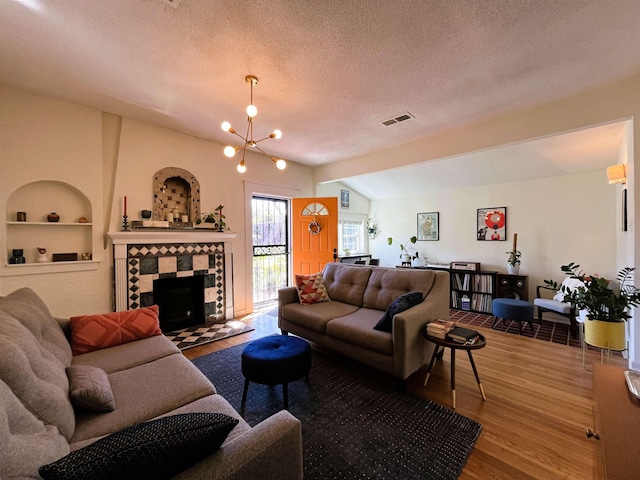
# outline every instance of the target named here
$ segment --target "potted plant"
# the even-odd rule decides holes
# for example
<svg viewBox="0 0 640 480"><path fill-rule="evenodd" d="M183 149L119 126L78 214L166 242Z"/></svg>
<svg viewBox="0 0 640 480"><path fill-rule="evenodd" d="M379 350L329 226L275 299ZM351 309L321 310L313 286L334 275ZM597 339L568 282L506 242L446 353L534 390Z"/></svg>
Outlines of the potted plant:
<svg viewBox="0 0 640 480"><path fill-rule="evenodd" d="M375 220L372 218L368 218L367 227L367 232L370 239L375 239L378 233L378 229Z"/></svg>
<svg viewBox="0 0 640 480"><path fill-rule="evenodd" d="M509 255L507 261L507 270L508 274L517 275L519 271L519 267L521 262L520 258L521 252L517 250L514 250L505 252Z"/></svg>
<svg viewBox="0 0 640 480"><path fill-rule="evenodd" d="M410 263L414 259L420 258L416 249L409 244L415 244L417 240L417 236L412 236L407 242L403 244L395 240L391 237L387 238L388 245L392 245L394 243L398 243L401 249L400 257L403 263Z"/></svg>
<svg viewBox="0 0 640 480"><path fill-rule="evenodd" d="M585 312L585 340L588 344L601 348L616 350L624 350L626 346L626 320L631 317L628 308L640 306L640 290L630 283L634 267L624 267L618 273L616 277L620 287L615 289L610 288L610 281L596 275L586 275L580 270L580 266L572 262L561 267L564 273L582 282L581 286L571 289L564 285L559 288L559 292L564 295L563 301L575 307L577 311ZM557 282L545 279L545 283L553 288L558 289Z"/></svg>

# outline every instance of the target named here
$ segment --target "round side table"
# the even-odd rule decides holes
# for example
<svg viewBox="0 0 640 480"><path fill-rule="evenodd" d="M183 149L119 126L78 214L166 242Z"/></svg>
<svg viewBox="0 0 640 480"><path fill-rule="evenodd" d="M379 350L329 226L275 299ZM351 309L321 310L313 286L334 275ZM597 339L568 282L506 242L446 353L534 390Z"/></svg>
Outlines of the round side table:
<svg viewBox="0 0 640 480"><path fill-rule="evenodd" d="M455 374L455 354L456 350L463 350L467 352L483 401L487 399L481 383L471 351L486 347L486 340L484 336L480 334L477 340L472 344L467 345L462 343L456 342L448 338L443 339L429 335L424 327L422 331L425 338L438 346L434 350L430 361L424 382L425 387L429 379L432 368L440 347L449 348L451 352L451 388L452 408L456 409Z"/></svg>

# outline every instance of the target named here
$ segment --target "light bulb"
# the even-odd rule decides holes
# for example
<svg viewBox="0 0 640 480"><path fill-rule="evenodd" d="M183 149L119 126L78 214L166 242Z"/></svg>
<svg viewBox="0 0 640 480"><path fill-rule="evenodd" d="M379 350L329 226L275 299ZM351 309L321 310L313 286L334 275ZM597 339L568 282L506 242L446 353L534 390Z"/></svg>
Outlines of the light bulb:
<svg viewBox="0 0 640 480"><path fill-rule="evenodd" d="M245 173L246 171L246 167L243 163L239 163L237 167L237 171L240 173Z"/></svg>
<svg viewBox="0 0 640 480"><path fill-rule="evenodd" d="M236 152L236 149L232 146L226 146L224 149L224 155L230 158L234 157Z"/></svg>
<svg viewBox="0 0 640 480"><path fill-rule="evenodd" d="M278 159L276 162L276 167L281 170L285 169L286 167L286 161L282 159Z"/></svg>
<svg viewBox="0 0 640 480"><path fill-rule="evenodd" d="M279 130L277 129L273 131L274 138L276 139L280 139L282 136L282 132Z"/></svg>
<svg viewBox="0 0 640 480"><path fill-rule="evenodd" d="M246 110L247 115L250 117L255 117L257 114L257 108L253 105L249 105Z"/></svg>
<svg viewBox="0 0 640 480"><path fill-rule="evenodd" d="M226 132L230 132L229 131L231 127L231 126L229 122L226 121L221 124L221 126L222 130Z"/></svg>

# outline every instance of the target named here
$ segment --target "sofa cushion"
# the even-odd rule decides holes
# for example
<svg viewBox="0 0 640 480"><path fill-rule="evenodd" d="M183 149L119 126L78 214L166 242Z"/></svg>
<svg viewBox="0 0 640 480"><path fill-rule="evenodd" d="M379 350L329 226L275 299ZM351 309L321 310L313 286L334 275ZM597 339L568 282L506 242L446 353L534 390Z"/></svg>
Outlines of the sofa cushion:
<svg viewBox="0 0 640 480"><path fill-rule="evenodd" d="M41 467L39 473L46 480L136 478L169 479L218 449L229 433L239 423L237 419L218 413L190 413L169 416L135 425L112 434L85 447L70 453L54 463Z"/></svg>
<svg viewBox="0 0 640 480"><path fill-rule="evenodd" d="M373 351L388 355L393 355L393 342L392 335L387 332L383 332L374 330L374 326L381 316L382 312L366 308L362 308L353 313L333 320L327 326L327 335L332 338L340 340Z"/></svg>
<svg viewBox="0 0 640 480"><path fill-rule="evenodd" d="M72 350L75 355L110 347L161 334L158 317L159 309L157 305L132 310L103 314L71 317L71 330Z"/></svg>
<svg viewBox="0 0 640 480"><path fill-rule="evenodd" d="M567 277L563 280L560 288L557 292L553 297L553 301L562 302L564 301L564 294L562 291L562 287L566 287L570 292L579 287L584 287L585 285L583 281L577 278Z"/></svg>
<svg viewBox="0 0 640 480"><path fill-rule="evenodd" d="M31 288L21 288L0 299L0 312L5 312L14 318L30 331L42 347L54 355L65 367L71 365L72 353L69 343L62 329L58 323L51 315L47 307L37 294Z"/></svg>
<svg viewBox="0 0 640 480"><path fill-rule="evenodd" d="M91 411L102 412L114 411L115 407L115 402L107 374L101 369L96 367L85 365L71 366L66 369L70 384L70 396L72 404L76 407Z"/></svg>
<svg viewBox="0 0 640 480"><path fill-rule="evenodd" d="M189 402L216 393L215 387L211 383L191 362L182 355L172 355L126 370L113 373L108 375L116 406L114 412L97 413L78 410L76 417L76 428L71 441L76 442L108 434L169 412Z"/></svg>
<svg viewBox="0 0 640 480"><path fill-rule="evenodd" d="M250 431L251 427L224 397L219 394L214 394L194 401L180 407L162 416L161 417L185 413L200 412L221 413L237 419L238 423L228 436L222 446Z"/></svg>
<svg viewBox="0 0 640 480"><path fill-rule="evenodd" d="M90 365L98 367L102 369L107 373L112 373L124 370L174 354L180 354L180 350L163 334L154 336L105 349L98 350L74 356L72 361L72 365Z"/></svg>
<svg viewBox="0 0 640 480"><path fill-rule="evenodd" d="M323 271L323 277L327 288L328 294L332 301L337 301L361 307L363 306L363 296L372 271L372 267L367 267L344 264L334 262L326 264Z"/></svg>
<svg viewBox="0 0 640 480"><path fill-rule="evenodd" d="M69 440L73 434L75 426L75 416L69 397L69 382L65 371L65 367L57 357L43 346L26 327L6 313L0 311L0 377L21 401L26 409L46 424L55 426Z"/></svg>
<svg viewBox="0 0 640 480"><path fill-rule="evenodd" d="M280 313L283 319L311 330L322 334L326 333L326 324L335 318L350 314L358 310L357 306L335 301L326 302L303 306L295 303L284 305L281 309Z"/></svg>
<svg viewBox="0 0 640 480"><path fill-rule="evenodd" d="M52 462L69 453L69 446L66 439L58 432L57 428L51 425L46 425L29 412L6 384L0 380L0 478L6 479L29 478L38 478L38 469L41 465Z"/></svg>
<svg viewBox="0 0 640 480"><path fill-rule="evenodd" d="M397 313L400 313L410 308L419 304L424 300L421 292L415 291L417 292L410 292L399 296L389 305L384 314L373 328L380 331L392 332L393 318Z"/></svg>
<svg viewBox="0 0 640 480"><path fill-rule="evenodd" d="M364 307L378 310L385 311L394 300L401 295L409 292L420 291L424 299L431 290L435 281L436 272L432 270L420 269L398 269L382 268L378 267L373 269L364 295L363 304Z"/></svg>
<svg viewBox="0 0 640 480"><path fill-rule="evenodd" d="M295 274L295 280L300 302L301 305L305 305L329 301L331 300L327 292L321 271L310 275L303 275Z"/></svg>

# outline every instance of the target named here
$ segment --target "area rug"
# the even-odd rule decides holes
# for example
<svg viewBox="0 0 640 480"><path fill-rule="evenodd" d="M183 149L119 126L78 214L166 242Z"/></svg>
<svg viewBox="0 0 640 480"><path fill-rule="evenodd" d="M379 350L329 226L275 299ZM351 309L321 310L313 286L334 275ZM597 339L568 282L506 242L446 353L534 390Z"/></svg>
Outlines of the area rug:
<svg viewBox="0 0 640 480"><path fill-rule="evenodd" d="M580 339L571 337L568 323L562 323L543 320L541 324L534 318L532 330L528 324L522 323L522 336L533 338L538 340L561 344L573 347L581 348ZM450 312L450 319L458 323L489 328L491 328L495 317L490 315L452 309ZM519 334L517 321L507 320L505 322L499 321L495 326L494 330L508 333ZM587 345L588 350L599 351L601 350ZM622 356L621 352L611 352L611 355Z"/></svg>
<svg viewBox="0 0 640 480"><path fill-rule="evenodd" d="M254 328L240 321L234 320L225 321L214 324L208 327L204 326L196 326L165 333L165 336L175 344L181 350L197 346L255 330Z"/></svg>
<svg viewBox="0 0 640 480"><path fill-rule="evenodd" d="M289 411L302 422L304 466L304 479L336 479L351 478L374 479L457 479L462 470L483 428L479 423L425 399L399 391L394 378L342 357L331 356L314 351L309 383L302 379L289 384ZM213 382L219 392L239 411L244 381L241 372L241 354L245 344L193 359L193 363ZM250 383L244 418L252 426L283 408L282 387L261 385Z"/></svg>

